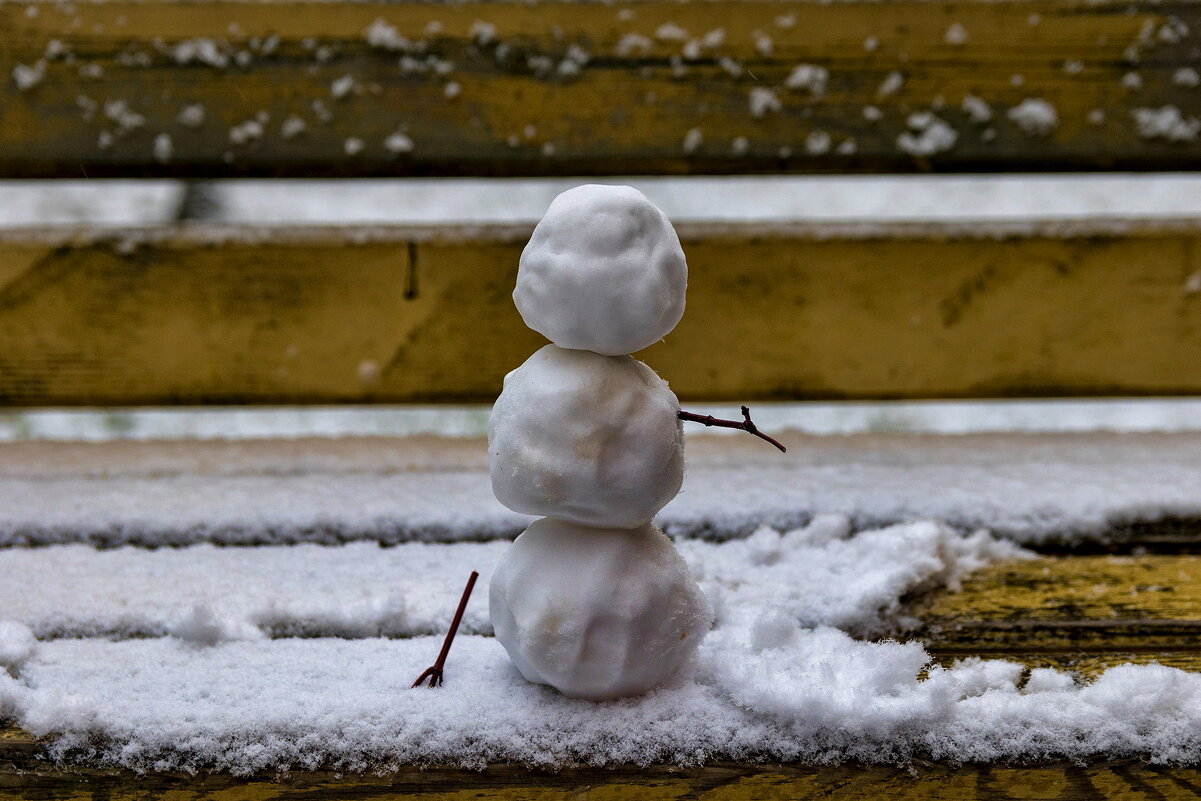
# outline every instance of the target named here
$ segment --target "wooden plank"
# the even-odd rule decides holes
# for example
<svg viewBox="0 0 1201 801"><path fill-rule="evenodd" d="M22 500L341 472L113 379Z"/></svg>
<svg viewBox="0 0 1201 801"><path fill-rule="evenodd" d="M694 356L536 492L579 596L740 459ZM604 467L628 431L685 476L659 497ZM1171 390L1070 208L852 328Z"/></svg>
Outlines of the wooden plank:
<svg viewBox="0 0 1201 801"><path fill-rule="evenodd" d="M866 4L795 0L645 0L517 3L506 0L334 4L312 0L262 4L238 0L59 2L27 0L0 4L0 176L483 175L682 174L694 173L1057 170L1189 170L1201 167L1201 142L1195 138L1201 94L1193 85L1201 25L1201 5L1191 0L937 0L903 0Z"/></svg>
<svg viewBox="0 0 1201 801"><path fill-rule="evenodd" d="M1150 661L1178 651L1183 663L1196 668L1201 651L1201 555L1166 555L1045 557L1031 561L1009 562L987 568L966 578L961 592L933 594L917 602L909 612L922 621L918 634L934 651L956 655L1001 654L1053 655L1074 658L1108 654L1097 666L1128 661L1129 655L1145 655L1140 661Z"/></svg>
<svg viewBox="0 0 1201 801"><path fill-rule="evenodd" d="M745 401L810 399L1142 395L1186 395L1201 392L1201 224L1193 221L1119 224L680 226L691 271L687 314L670 337L641 354L685 400ZM205 227L91 234L25 231L0 235L0 403L8 405L116 405L202 403L486 402L498 395L502 377L544 342L524 327L509 297L527 227L468 229L243 229Z"/></svg>
<svg viewBox="0 0 1201 801"><path fill-rule="evenodd" d="M482 771L406 767L381 775L297 771L284 776L236 777L225 775L134 774L127 771L54 766L39 760L41 749L36 740L14 729L0 729L0 801L67 799L74 801L130 801L153 798L186 798L192 801L224 801L228 799L350 798L383 801L400 798L444 801L483 797L513 801L562 801L576 799L648 801L695 798L705 801L748 801L765 798L858 800L891 799L945 799L952 801L1005 798L1032 798L1077 801L1090 799L1193 799L1201 789L1201 769L1144 764L1133 760L1083 766L1060 763L1024 766L919 764L905 767L860 765L803 766L799 765L718 764L688 768L661 766L604 769L572 768L553 773L497 764Z"/></svg>

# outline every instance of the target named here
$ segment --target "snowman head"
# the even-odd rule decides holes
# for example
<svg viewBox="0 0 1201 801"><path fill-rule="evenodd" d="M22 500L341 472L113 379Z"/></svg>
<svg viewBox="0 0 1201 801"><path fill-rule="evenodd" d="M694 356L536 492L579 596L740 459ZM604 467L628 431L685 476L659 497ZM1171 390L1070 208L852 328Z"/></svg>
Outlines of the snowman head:
<svg viewBox="0 0 1201 801"><path fill-rule="evenodd" d="M583 185L559 194L540 221L521 256L514 301L525 323L562 348L588 350L610 356L634 353L660 340L676 326L684 311L688 268L677 236L666 216L639 191L629 186Z"/></svg>

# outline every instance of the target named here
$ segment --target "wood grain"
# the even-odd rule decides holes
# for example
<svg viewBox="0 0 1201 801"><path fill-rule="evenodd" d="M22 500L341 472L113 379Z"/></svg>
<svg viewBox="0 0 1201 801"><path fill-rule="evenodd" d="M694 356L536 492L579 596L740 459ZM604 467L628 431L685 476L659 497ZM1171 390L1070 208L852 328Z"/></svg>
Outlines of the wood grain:
<svg viewBox="0 0 1201 801"><path fill-rule="evenodd" d="M639 354L686 400L742 401L818 399L1189 395L1201 392L1201 294L1201 223L1148 223L874 225L684 225L679 228L690 265L689 303L684 319L667 340ZM7 405L106 405L239 403L489 402L499 393L502 378L545 342L521 322L510 298L519 255L530 228L241 229L200 227L106 233L12 232L0 236L0 403Z"/></svg>
<svg viewBox="0 0 1201 801"><path fill-rule="evenodd" d="M1092 665L1090 670L1125 661L1159 661L1163 656L1194 669L1201 667L1201 555L1172 555L1043 557L1030 561L1008 562L983 569L965 579L961 592L936 593L916 602L908 612L921 620L919 635L935 652L957 655L997 655L1022 654L1066 662L1079 659Z"/></svg>
<svg viewBox="0 0 1201 801"><path fill-rule="evenodd" d="M531 2L286 2L108 0L88 3L8 2L0 6L0 176L214 176L544 175L922 171L1192 170L1201 167L1201 141L1187 136L1201 111L1201 94L1179 70L1196 67L1201 34L1201 6L1189 0L1046 0L1035 5L1019 0L899 0L869 4L771 0ZM1177 133L1140 126L1137 109L1178 110ZM1031 99L1049 103L1055 117L1008 113ZM792 76L801 64L825 70Z"/></svg>

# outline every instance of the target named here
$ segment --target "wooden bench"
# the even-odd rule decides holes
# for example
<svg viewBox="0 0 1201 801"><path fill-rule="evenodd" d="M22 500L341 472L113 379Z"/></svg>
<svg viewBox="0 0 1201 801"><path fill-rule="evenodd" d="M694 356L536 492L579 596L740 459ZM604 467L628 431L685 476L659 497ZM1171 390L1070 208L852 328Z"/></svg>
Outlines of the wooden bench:
<svg viewBox="0 0 1201 801"><path fill-rule="evenodd" d="M1082 171L1195 171L1201 168L1200 3L1160 2L960 0L836 3L753 0L504 3L135 2L0 3L0 175L7 178L535 176ZM1201 227L1195 219L963 224L680 224L690 268L689 311L677 331L644 354L685 401L1198 395L1201 385ZM541 343L520 321L508 296L529 226L317 228L191 224L136 230L14 229L0 234L0 401L9 407L488 402L503 376ZM285 779L157 775L44 763L36 740L11 727L0 731L0 798L271 797L296 791L323 797L443 797L447 790L509 798L559 797L591 786L599 798L909 797L1190 798L1201 792L1198 770L1122 762L1091 765L861 767L729 764L545 773L497 765L482 773L416 769L385 776L298 772ZM921 638L938 661L985 654L1092 675L1116 663L1153 661L1198 671L1198 520L1149 518L1110 532L1118 544L1079 551L1049 545L1041 559L992 566L967 579L963 591L911 598Z"/></svg>

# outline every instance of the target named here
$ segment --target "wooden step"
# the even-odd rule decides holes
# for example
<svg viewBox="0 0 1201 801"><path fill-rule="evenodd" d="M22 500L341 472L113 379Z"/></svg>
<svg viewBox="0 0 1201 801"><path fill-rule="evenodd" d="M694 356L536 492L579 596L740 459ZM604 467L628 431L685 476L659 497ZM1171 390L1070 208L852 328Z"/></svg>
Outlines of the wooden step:
<svg viewBox="0 0 1201 801"><path fill-rule="evenodd" d="M328 2L292 0L264 5L227 0L182 3L127 0L65 4L28 0L0 5L0 175L25 177L178 176L585 175L799 172L1190 170L1201 168L1201 146L1186 137L1201 109L1201 96L1190 86L1201 7L1187 0L901 1L869 4L753 0L580 2Z"/></svg>
<svg viewBox="0 0 1201 801"><path fill-rule="evenodd" d="M1015 224L816 224L680 225L679 230L690 265L689 307L677 330L641 355L685 401L1185 395L1201 393L1201 272L1193 254L1201 251L1201 224L1195 222L1044 222ZM109 232L16 231L0 237L0 405L75 405L491 402L505 376L545 341L523 325L510 297L528 225L472 228L247 229L225 226Z"/></svg>

